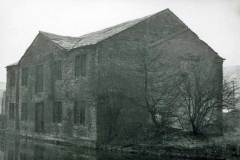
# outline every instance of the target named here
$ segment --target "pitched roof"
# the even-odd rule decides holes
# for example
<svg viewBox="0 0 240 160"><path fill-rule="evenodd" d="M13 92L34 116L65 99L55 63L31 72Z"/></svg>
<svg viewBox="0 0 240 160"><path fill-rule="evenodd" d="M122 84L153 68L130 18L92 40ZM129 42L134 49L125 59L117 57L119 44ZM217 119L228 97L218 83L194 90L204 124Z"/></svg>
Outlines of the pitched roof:
<svg viewBox="0 0 240 160"><path fill-rule="evenodd" d="M70 50L73 48L74 44L76 44L79 40L81 38L66 36L62 36L54 34L41 31L38 32L43 35L56 44L61 47L65 49Z"/></svg>
<svg viewBox="0 0 240 160"><path fill-rule="evenodd" d="M125 30L134 26L139 23L144 21L156 15L164 15L165 13L169 13L174 16L178 19L179 23L182 23L185 27L184 31L189 29L177 16L168 9L166 9L151 15L141 18L125 22L108 28L98 31L83 35L79 37L64 36L58 35L52 33L48 33L43 31L39 31L39 35L40 34L44 36L51 41L60 47L69 51L73 49L85 46L97 44L97 43L109 38ZM161 39L161 41L158 41L154 43L160 43L158 42L164 41L169 38L169 37L165 37L165 39ZM213 49L213 52L217 55L222 59L224 58L220 57ZM169 36L171 37L175 35L180 33L178 33ZM210 47L206 44L210 49L212 47Z"/></svg>
<svg viewBox="0 0 240 160"><path fill-rule="evenodd" d="M96 32L91 33L78 37L62 36L54 34L41 31L38 33L40 33L45 36L53 42L65 49L69 50L80 47L84 46L97 44L97 43L110 37L127 29L139 23L152 16L153 15L150 15L145 17L129 21L116 25L112 27L107 28ZM156 14L158 14L166 11L170 11L167 9L166 9Z"/></svg>
<svg viewBox="0 0 240 160"><path fill-rule="evenodd" d="M15 63L10 64L6 66L6 68L10 67L17 66L19 62L15 62Z"/></svg>

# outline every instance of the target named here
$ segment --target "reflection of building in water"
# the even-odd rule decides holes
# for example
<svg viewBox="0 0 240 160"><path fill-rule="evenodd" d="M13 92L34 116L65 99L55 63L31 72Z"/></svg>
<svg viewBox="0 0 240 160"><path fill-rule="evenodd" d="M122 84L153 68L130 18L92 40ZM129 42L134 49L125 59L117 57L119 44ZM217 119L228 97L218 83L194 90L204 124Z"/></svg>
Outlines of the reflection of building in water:
<svg viewBox="0 0 240 160"><path fill-rule="evenodd" d="M145 126L151 124L150 116L146 109L141 107L133 100L134 98L143 99L142 92L142 76L143 72L141 72L142 52L147 52L144 49L148 48L149 56L159 65L160 61L167 65L166 72L171 69L179 69L183 61L187 61L180 58L185 56L194 57L201 57L204 61L206 66L212 66L217 78L215 85L221 84L222 76L222 58L217 55L209 46L202 41L175 15L168 9L153 15L131 21L80 37L71 37L55 35L50 33L40 32L17 64L7 66L6 114L7 118L7 127L8 131L20 131L21 135L57 141L66 141L80 145L94 147L98 144L109 143L118 138L133 138L140 134ZM217 113L221 115L221 110Z"/></svg>
<svg viewBox="0 0 240 160"><path fill-rule="evenodd" d="M31 141L27 142L24 140L14 139L16 140L1 140L0 142L1 146L0 151L0 160L80 160L78 159L85 160L96 160L96 152L92 150L82 150L74 151L76 150L71 150L71 148L56 146L57 145L43 144L45 143L40 144L31 142Z"/></svg>

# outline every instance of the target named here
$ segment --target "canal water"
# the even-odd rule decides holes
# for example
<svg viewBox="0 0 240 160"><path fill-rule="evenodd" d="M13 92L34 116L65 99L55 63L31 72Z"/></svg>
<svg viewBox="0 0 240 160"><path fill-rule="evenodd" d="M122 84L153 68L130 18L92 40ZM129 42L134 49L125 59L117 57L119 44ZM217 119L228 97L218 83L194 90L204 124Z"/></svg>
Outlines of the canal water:
<svg viewBox="0 0 240 160"><path fill-rule="evenodd" d="M98 151L86 149L82 149L65 146L55 145L37 141L22 139L11 139L3 137L0 137L0 160L186 160L182 158L171 157L173 158L161 157L163 158L156 157L142 156L130 154L115 153L111 152Z"/></svg>

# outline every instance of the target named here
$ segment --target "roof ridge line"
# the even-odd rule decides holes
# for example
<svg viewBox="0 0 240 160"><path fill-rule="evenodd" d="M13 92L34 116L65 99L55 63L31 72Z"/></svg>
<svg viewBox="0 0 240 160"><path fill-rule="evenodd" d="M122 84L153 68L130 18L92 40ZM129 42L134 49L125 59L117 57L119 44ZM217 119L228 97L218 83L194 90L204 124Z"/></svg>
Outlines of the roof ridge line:
<svg viewBox="0 0 240 160"><path fill-rule="evenodd" d="M66 49L61 46L57 43L56 43L49 38L48 36L44 35L44 32L40 31L39 32L42 36L43 34L43 38L44 37L54 44L61 49L66 50ZM45 32L45 33L49 34L46 32Z"/></svg>
<svg viewBox="0 0 240 160"><path fill-rule="evenodd" d="M44 34L42 35L46 34L57 36L63 37L74 38L78 38L80 37L73 36L69 36L56 34L55 33L47 32L39 30L39 33ZM45 36L46 36L47 35L45 35Z"/></svg>
<svg viewBox="0 0 240 160"><path fill-rule="evenodd" d="M79 37L80 39L73 45L71 49L75 49L74 48L77 44L77 43L81 41L83 39L81 37L87 36L87 35L99 32L110 29L114 27L116 27L120 25L125 24L129 22L134 22L132 21L140 20L138 22L133 25L129 27L130 28L145 20L147 18L153 15L148 15L150 16L147 16L139 18L132 20L127 21L122 23L117 24L113 26L108 27L101 30L95 31L96 32L91 32L87 34L83 35ZM129 29L127 28L114 34L115 35L122 32L123 31L127 29ZM98 43L97 41L96 45ZM111 35L110 37L112 37Z"/></svg>
<svg viewBox="0 0 240 160"><path fill-rule="evenodd" d="M165 9L158 12L156 12L152 14L150 14L146 16L142 17L127 21L117 24L113 26L108 27L98 31L93 32L83 35L78 38L80 38L86 35L86 36L90 34L99 32L109 29L116 27L120 25L125 24L131 22L133 22L138 20L140 20L131 26L127 28L116 33L115 34L104 39L102 41L105 40L111 37L124 31L132 27L133 27L138 24L149 18L159 14L163 14L163 13L171 10L168 8ZM78 43L79 42L83 39L79 39L72 47L70 50L75 49L75 47ZM100 42L102 42L100 41L96 43L96 44ZM80 48L78 47L76 47L76 48Z"/></svg>

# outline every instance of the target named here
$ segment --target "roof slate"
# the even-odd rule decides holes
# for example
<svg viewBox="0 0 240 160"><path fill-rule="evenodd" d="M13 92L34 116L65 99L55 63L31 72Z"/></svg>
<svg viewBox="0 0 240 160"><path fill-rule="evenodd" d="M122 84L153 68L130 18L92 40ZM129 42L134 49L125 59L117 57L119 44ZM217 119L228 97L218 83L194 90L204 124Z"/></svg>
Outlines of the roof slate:
<svg viewBox="0 0 240 160"><path fill-rule="evenodd" d="M39 35L40 34L44 36L51 41L60 47L60 48L65 49L69 51L73 49L85 46L97 44L97 43L109 38L127 29L132 27L137 24L149 18L155 16L153 15L158 15L164 13L172 13L169 9L165 9L155 14L150 15L145 17L129 21L110 27L99 31L83 35L79 37L64 36L58 35L55 34L42 31L39 31ZM6 66L8 67L15 66L19 64L19 62ZM221 57L213 50L214 53L224 60L222 57ZM160 40L162 41L157 41L157 43L164 41L165 40ZM204 42L210 49L212 47L210 47ZM23 57L26 53L22 56L21 60ZM188 29L187 25L186 28L187 29ZM185 25L183 22L182 23ZM183 32L185 31L184 29Z"/></svg>
<svg viewBox="0 0 240 160"><path fill-rule="evenodd" d="M129 21L116 25L112 27L107 28L96 32L91 33L78 37L61 36L59 35L54 34L41 31L38 33L40 33L45 36L53 42L65 49L69 50L85 46L89 45L93 45L112 36L125 30L139 23L152 16L152 15Z"/></svg>

